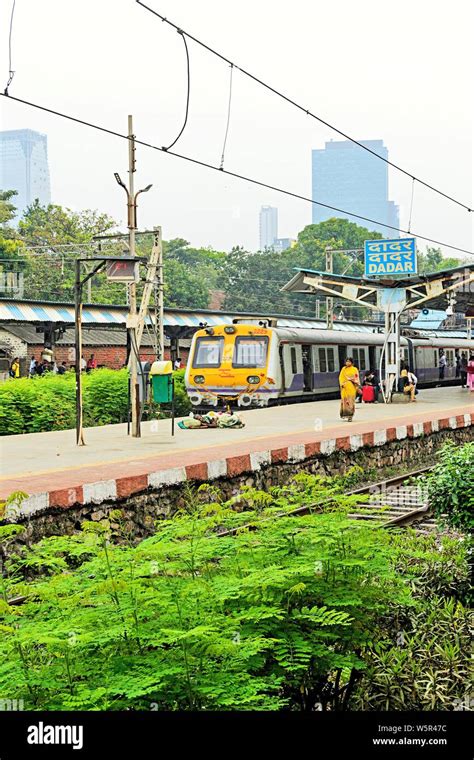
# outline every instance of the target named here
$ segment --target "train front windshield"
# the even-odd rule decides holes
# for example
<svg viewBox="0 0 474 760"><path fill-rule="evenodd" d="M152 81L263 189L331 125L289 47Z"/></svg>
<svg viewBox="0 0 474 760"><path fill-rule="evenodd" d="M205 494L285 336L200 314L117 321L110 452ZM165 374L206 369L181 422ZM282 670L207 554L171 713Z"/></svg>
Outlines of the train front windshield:
<svg viewBox="0 0 474 760"><path fill-rule="evenodd" d="M268 337L264 336L238 336L235 340L234 352L232 366L235 368L261 368L266 367L268 342Z"/></svg>
<svg viewBox="0 0 474 760"><path fill-rule="evenodd" d="M199 337L196 342L193 363L193 368L215 368L221 365L224 342L224 337L210 337Z"/></svg>

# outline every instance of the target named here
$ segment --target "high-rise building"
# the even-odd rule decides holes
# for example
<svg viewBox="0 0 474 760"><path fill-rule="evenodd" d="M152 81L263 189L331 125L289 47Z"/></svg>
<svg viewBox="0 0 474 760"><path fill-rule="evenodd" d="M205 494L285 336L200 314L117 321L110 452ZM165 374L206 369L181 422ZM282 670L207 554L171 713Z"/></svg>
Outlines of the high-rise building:
<svg viewBox="0 0 474 760"><path fill-rule="evenodd" d="M37 198L43 205L51 202L47 144L47 135L28 129L0 131L0 190L16 190L18 194L11 200L17 208L17 220L28 206Z"/></svg>
<svg viewBox="0 0 474 760"><path fill-rule="evenodd" d="M399 208L388 197L388 165L360 147L349 141L331 141L325 143L325 148L312 150L312 197L314 201L319 201L340 209L360 215L395 227L399 226ZM318 223L334 217L342 217L380 233L386 238L398 237L399 233L377 224L362 221L343 213L327 209L322 206L313 205L313 223ZM362 140L361 143L387 160L389 152L381 140Z"/></svg>
<svg viewBox="0 0 474 760"><path fill-rule="evenodd" d="M260 244L259 249L262 251L273 246L278 236L278 210L276 207L266 206L262 206L260 212L259 240Z"/></svg>

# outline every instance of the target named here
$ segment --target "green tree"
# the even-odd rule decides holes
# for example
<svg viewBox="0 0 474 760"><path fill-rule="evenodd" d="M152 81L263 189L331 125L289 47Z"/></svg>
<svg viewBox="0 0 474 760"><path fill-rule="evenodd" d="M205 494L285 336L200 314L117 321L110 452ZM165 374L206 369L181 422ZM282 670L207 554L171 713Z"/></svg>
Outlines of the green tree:
<svg viewBox="0 0 474 760"><path fill-rule="evenodd" d="M418 270L420 274L431 273L461 266L466 260L459 259L452 257L444 257L440 248L427 247L426 253L422 253L418 252Z"/></svg>
<svg viewBox="0 0 474 760"><path fill-rule="evenodd" d="M37 199L26 209L18 226L19 232L23 240L29 245L61 245L71 243L86 243L91 241L94 236L103 234L115 228L117 224L109 215L88 209L78 212L55 204L41 205Z"/></svg>

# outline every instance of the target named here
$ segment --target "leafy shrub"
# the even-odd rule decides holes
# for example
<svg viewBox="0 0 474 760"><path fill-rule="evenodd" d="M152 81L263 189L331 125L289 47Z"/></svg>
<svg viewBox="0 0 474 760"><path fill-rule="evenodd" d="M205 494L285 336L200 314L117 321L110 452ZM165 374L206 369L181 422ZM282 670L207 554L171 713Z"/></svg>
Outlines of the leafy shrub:
<svg viewBox="0 0 474 760"><path fill-rule="evenodd" d="M206 505L192 501L184 513L158 524L156 535L134 546L123 513L115 511L101 523L85 523L82 535L43 540L8 562L2 581L4 602L0 608L0 622L3 631L0 664L0 692L24 699L27 709L149 709L152 702L162 709L222 710L277 709L315 710L318 704L330 709L344 709L363 663L357 652L376 638L378 617L392 604L403 604L410 596L391 565L388 533L374 530L371 525L349 520L344 496L331 491L333 510L295 517L282 513L282 503L236 512L232 502L219 503L219 494L207 491L216 501ZM24 594L28 598L20 608L8 604L8 598ZM246 491L247 504L257 497ZM27 581L35 567L39 576ZM322 500L328 496L323 485Z"/></svg>
<svg viewBox="0 0 474 760"><path fill-rule="evenodd" d="M427 487L429 502L438 518L455 528L472 531L474 527L474 442L469 442L461 446L452 441L448 440L437 454L438 462L432 471L426 476L425 481Z"/></svg>
<svg viewBox="0 0 474 760"><path fill-rule="evenodd" d="M0 435L8 435L74 428L75 422L75 375L71 371L61 376L50 374L32 379L24 378L6 382L0 385ZM114 370L103 368L83 375L83 405L84 425L95 426L124 422L127 418L128 392L128 369ZM176 415L181 416L187 414L190 408L184 385L184 370L175 373ZM161 407L151 404L148 410L148 417L159 416Z"/></svg>
<svg viewBox="0 0 474 760"><path fill-rule="evenodd" d="M400 630L393 641L383 640L371 648L366 677L361 685L355 707L365 710L398 710L426 711L459 709L458 705L463 703L470 690L470 664L471 660L470 611L454 599L441 599L434 596L430 602L419 607L409 616L409 627L407 631Z"/></svg>

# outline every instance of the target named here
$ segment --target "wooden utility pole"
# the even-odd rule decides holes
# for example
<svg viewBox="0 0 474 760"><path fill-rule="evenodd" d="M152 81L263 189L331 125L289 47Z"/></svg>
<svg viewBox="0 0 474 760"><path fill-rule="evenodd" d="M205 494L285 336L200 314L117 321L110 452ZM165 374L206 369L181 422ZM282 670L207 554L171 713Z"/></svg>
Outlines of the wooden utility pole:
<svg viewBox="0 0 474 760"><path fill-rule="evenodd" d="M334 321L333 306L334 302L332 297L328 297L326 300L326 323L327 329L333 329ZM331 273L333 272L333 250L326 247L326 272Z"/></svg>

